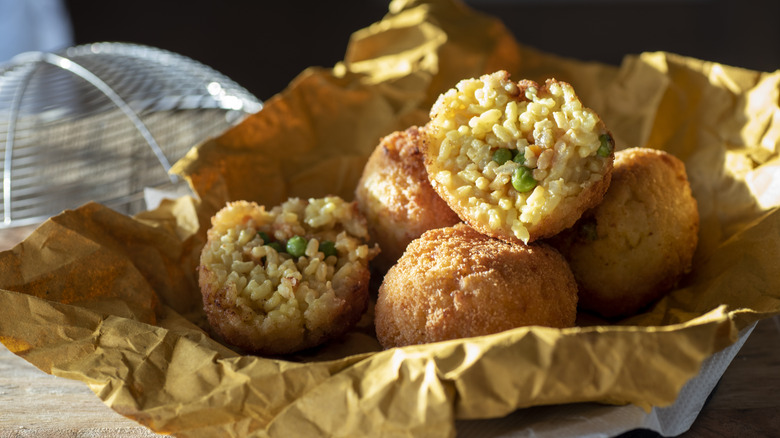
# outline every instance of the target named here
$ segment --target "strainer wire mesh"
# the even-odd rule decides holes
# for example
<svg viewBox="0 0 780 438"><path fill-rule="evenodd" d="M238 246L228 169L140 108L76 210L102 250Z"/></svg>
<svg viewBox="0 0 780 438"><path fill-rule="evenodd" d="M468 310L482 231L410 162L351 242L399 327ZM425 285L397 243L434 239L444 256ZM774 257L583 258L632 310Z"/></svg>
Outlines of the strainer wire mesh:
<svg viewBox="0 0 780 438"><path fill-rule="evenodd" d="M6 66L0 66L0 139L3 143L3 201L0 206L3 219L1 226L13 226L39 222L45 218L88 201L97 201L129 214L143 209L143 189L177 183L176 178L168 173L171 163L181 157L193 145L219 133L248 114L259 110L263 106L258 99L220 73L184 56L151 47L117 43L100 43L74 47L60 53L31 52L16 57Z"/></svg>

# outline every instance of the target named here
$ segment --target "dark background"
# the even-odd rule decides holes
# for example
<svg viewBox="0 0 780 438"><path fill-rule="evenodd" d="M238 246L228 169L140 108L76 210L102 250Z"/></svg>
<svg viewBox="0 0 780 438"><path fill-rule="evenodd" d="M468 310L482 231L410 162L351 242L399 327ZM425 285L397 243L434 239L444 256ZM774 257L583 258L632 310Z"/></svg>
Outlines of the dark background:
<svg viewBox="0 0 780 438"><path fill-rule="evenodd" d="M330 67L343 58L351 33L381 19L387 11L388 1L372 0L302 1L163 1L141 0L122 2L99 0L67 0L76 44L104 41L118 41L149 45L186 55L222 72L264 101L281 90L308 65ZM661 50L762 71L773 71L780 68L780 2L773 0L598 0L594 1L578 0L469 0L469 6L500 18L521 43L564 56L618 64L624 55Z"/></svg>

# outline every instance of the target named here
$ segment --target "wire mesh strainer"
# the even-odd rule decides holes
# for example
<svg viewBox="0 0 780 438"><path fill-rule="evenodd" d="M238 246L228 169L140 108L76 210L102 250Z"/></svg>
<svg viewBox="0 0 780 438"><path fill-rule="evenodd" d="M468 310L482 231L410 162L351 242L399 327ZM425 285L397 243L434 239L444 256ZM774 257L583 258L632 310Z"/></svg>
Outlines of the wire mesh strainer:
<svg viewBox="0 0 780 438"><path fill-rule="evenodd" d="M96 201L123 213L132 214L144 209L144 189L181 185L175 176L168 174L171 164L183 156L193 145L220 133L246 116L261 109L262 103L248 91L215 70L184 56L152 47L121 43L97 43L68 48L60 52L30 52L21 54L0 67L0 167L3 181L0 227L11 227L38 223L51 216L89 201Z"/></svg>

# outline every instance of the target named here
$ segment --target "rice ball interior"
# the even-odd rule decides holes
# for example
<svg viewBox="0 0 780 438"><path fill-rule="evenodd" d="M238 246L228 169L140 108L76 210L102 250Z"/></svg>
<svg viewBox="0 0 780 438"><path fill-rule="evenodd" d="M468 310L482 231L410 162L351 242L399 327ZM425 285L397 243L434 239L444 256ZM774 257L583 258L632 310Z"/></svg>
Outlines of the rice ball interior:
<svg viewBox="0 0 780 438"><path fill-rule="evenodd" d="M609 184L614 146L612 137L597 114L583 105L570 84L550 79L543 86L528 80L512 83L507 72L500 71L480 78L462 80L455 87L440 95L431 110L431 121L425 126L429 136L426 152L426 166L432 185L463 220L484 233L507 240L526 243L541 238L551 236L572 225L586 209L598 203Z"/></svg>
<svg viewBox="0 0 780 438"><path fill-rule="evenodd" d="M368 237L365 220L354 203L349 203L336 196L308 200L293 198L269 210L253 202L239 201L230 203L214 215L200 259L199 280L206 314L213 329L229 343L253 352L272 354L290 353L320 344L344 333L358 321L367 307L369 275L368 263L380 250L365 243Z"/></svg>

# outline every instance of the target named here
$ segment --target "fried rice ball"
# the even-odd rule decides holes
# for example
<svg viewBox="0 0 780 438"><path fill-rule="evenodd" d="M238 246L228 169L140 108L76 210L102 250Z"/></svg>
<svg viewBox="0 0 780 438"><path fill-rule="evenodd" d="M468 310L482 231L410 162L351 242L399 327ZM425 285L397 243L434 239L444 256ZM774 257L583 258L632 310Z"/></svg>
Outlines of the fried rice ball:
<svg viewBox="0 0 780 438"><path fill-rule="evenodd" d="M575 226L550 241L568 260L580 287L580 307L608 318L624 317L635 314L670 291L685 273L690 271L698 240L699 218L696 201L692 195L684 164L676 157L663 151L646 148L632 148L616 152L612 183L601 204L585 214Z"/></svg>
<svg viewBox="0 0 780 438"><path fill-rule="evenodd" d="M367 308L369 276L368 263L378 250L364 243L368 236L365 221L354 203L348 203L337 196L304 200L293 198L269 210L253 202L241 201L229 203L214 216L200 257L199 280L205 312L212 329L227 342L254 353L273 355L290 353L318 345L343 334L356 323Z"/></svg>
<svg viewBox="0 0 780 438"><path fill-rule="evenodd" d="M371 262L382 272L386 272L400 257L408 244L427 230L456 224L461 220L439 196L430 185L423 161L422 148L422 135L418 127L414 126L402 131L397 131L383 138L371 154L365 166L355 192L355 198L361 211L367 219L369 234L381 249L381 253Z"/></svg>
<svg viewBox="0 0 780 438"><path fill-rule="evenodd" d="M527 79L514 84L504 70L475 79L462 80L452 89L440 95L430 111L431 119L427 126L426 168L433 187L461 218L482 233L516 243L524 243L551 236L573 225L585 210L598 204L609 185L614 155L614 140L597 114L582 104L570 84L549 78L543 86Z"/></svg>
<svg viewBox="0 0 780 438"><path fill-rule="evenodd" d="M538 325L563 328L575 325L577 309L577 287L573 276L564 258L553 248L540 242L527 245L510 243L484 235L463 223L454 226L427 231L419 238L411 242L397 264L388 271L379 290L375 311L375 327L379 342L385 348L433 342L495 333L521 326Z"/></svg>

